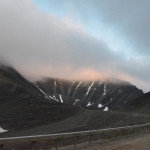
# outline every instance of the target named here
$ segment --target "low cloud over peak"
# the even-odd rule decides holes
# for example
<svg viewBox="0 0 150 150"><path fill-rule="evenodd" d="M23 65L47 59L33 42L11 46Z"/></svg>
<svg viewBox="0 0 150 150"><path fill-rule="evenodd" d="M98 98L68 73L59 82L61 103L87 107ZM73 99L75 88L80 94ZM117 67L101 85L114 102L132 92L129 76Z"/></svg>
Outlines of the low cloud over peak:
<svg viewBox="0 0 150 150"><path fill-rule="evenodd" d="M139 50L136 51L142 53L141 57L134 57L127 59L124 55L124 51L113 51L108 43L103 38L104 34L99 34L100 38L98 38L88 30L88 23L86 26L86 13L82 13L84 9L76 8L77 2L80 7L82 2L76 1L72 1L72 4L75 8L71 18L68 13L66 17L63 16L62 19L59 15L45 12L40 9L38 5L30 0L13 0L0 0L0 17L1 21L0 36L0 56L5 59L13 65L20 71L27 76L33 76L37 79L46 76L57 77L69 79L86 80L91 80L111 78L117 78L131 82L146 91L150 89L148 82L150 81L150 71L148 70L150 62L148 58L149 53L146 49L143 53ZM108 9L102 10L100 3L108 5L101 1L96 5L96 1L89 1L85 7L88 11L92 6L97 11L92 11L94 17L94 14L96 19L99 15L100 11L104 12ZM107 15L108 16L103 15L105 22L112 24L117 28L120 29L120 33L127 30L127 25L122 26L123 21L116 20L116 26L114 21L109 19L111 8ZM133 39L132 33L125 36L125 38ZM74 13L80 16L78 22L75 18ZM85 16L85 20L81 23L81 18ZM139 36L135 40L139 45L138 38ZM118 14L112 14L117 17ZM55 4L56 9L57 11L57 4ZM94 31L100 29L93 29ZM146 44L147 48L150 46ZM69 3L71 2L67 1L65 2ZM68 8L71 5L67 5ZM75 12L78 11L78 14Z"/></svg>

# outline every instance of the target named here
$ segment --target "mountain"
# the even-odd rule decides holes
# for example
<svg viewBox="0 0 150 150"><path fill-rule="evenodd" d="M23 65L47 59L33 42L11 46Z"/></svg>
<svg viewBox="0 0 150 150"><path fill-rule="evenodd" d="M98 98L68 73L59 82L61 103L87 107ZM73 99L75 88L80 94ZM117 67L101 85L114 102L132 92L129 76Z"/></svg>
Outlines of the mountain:
<svg viewBox="0 0 150 150"><path fill-rule="evenodd" d="M72 105L76 106L80 106L87 109L96 109L103 110L105 111L110 110L119 105L122 105L142 95L143 95L143 91L139 89L135 86L127 82L119 81L103 81L105 82L97 81L93 82L87 81L89 82L74 81L70 81L51 78L44 78L46 79L36 82L35 84L41 93L41 96L45 96L49 100Z"/></svg>
<svg viewBox="0 0 150 150"><path fill-rule="evenodd" d="M33 97L33 96L38 98L39 92L35 86L36 85L34 85L28 81L13 68L12 67L0 66L0 95L1 103L3 102L7 103L5 102L12 99L25 99Z"/></svg>
<svg viewBox="0 0 150 150"><path fill-rule="evenodd" d="M0 66L0 127L2 127L7 130L11 131L16 129L19 130L26 129L42 125L43 124L47 124L55 122L66 118L70 116L71 116L77 112L79 108L71 106L50 101L43 96L39 96L41 93L37 87L32 83L28 81L14 69L10 67L2 66Z"/></svg>
<svg viewBox="0 0 150 150"><path fill-rule="evenodd" d="M39 134L44 134L58 132L72 131L94 129L104 128L114 126L119 126L135 124L143 123L148 122L150 116L134 116L131 114L121 114L122 110L117 109L117 111L110 111L107 110L114 110L115 107L121 108L125 108L124 106L132 101L139 96L143 95L143 92L130 83L124 82L115 82L109 81L103 82L97 81L93 82L89 81L88 82L72 81L49 78L39 81L32 83L28 81L20 74L13 68L4 66L0 66L0 129L8 130L6 136L24 135ZM104 111L108 111L109 112L102 112Z"/></svg>
<svg viewBox="0 0 150 150"><path fill-rule="evenodd" d="M124 105L123 106L114 108L114 110L122 111L126 112L144 114L149 114L150 112L150 92L146 93L139 97L131 100L132 101L129 101Z"/></svg>

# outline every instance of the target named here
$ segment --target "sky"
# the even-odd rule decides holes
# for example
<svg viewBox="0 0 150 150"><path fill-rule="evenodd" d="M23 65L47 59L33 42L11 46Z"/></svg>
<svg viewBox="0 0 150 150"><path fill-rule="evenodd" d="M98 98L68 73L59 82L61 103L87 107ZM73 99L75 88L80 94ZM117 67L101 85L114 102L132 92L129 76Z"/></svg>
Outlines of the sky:
<svg viewBox="0 0 150 150"><path fill-rule="evenodd" d="M0 0L0 62L10 64L14 66L18 70L26 77L31 80L36 80L45 77L54 77L72 80L104 80L110 78L115 78L130 82L146 92L150 90L150 41L150 1L148 0L95 0Z"/></svg>

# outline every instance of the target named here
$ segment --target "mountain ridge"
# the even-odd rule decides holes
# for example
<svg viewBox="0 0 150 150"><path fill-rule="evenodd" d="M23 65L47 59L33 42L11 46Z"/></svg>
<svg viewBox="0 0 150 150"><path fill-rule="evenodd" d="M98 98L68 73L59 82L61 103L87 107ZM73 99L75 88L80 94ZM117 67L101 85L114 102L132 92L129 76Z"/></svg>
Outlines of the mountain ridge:
<svg viewBox="0 0 150 150"><path fill-rule="evenodd" d="M105 108L103 107L104 110L108 105L111 109L115 105L121 105L129 100L133 99L143 94L143 91L138 89L137 87L133 85L128 82L123 82L117 81L113 82L109 81L73 81L63 80L55 78L45 78L42 80L38 80L35 84L40 91L49 99L59 102L64 102L73 105L78 105L84 108L99 109L100 107L105 105Z"/></svg>

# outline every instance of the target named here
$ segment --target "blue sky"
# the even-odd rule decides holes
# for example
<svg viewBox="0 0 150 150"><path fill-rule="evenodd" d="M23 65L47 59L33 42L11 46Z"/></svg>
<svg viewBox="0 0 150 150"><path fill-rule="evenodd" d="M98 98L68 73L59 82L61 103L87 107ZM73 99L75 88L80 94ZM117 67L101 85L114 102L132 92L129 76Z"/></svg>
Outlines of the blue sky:
<svg viewBox="0 0 150 150"><path fill-rule="evenodd" d="M102 80L110 78L117 78L128 81L134 84L145 91L149 91L150 87L148 83L150 82L150 71L147 69L150 68L150 29L149 31L150 23L149 17L150 11L150 2L146 0L125 0L104 0L40 0L0 0L0 16L1 22L0 35L0 58L13 65L27 77L33 76L34 79L38 79L45 76L49 76L68 79L87 80Z"/></svg>
<svg viewBox="0 0 150 150"><path fill-rule="evenodd" d="M64 16L68 15L69 11L67 8L68 7L64 4L66 3L62 3L59 5L57 5L54 0L42 0L44 1L40 0L32 0L34 3L38 5L38 6L41 10L46 12L47 13L56 15L60 17L64 17Z"/></svg>

